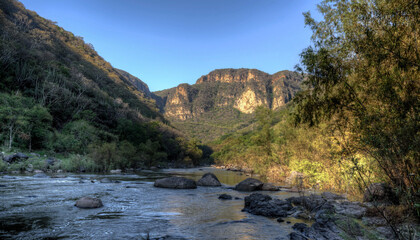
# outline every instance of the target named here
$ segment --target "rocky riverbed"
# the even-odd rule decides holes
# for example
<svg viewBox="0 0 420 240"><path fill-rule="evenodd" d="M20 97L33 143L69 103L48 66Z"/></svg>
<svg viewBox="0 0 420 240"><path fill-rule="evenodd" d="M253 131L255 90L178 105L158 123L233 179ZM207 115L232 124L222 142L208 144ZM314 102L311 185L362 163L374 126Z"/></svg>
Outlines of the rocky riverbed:
<svg viewBox="0 0 420 240"><path fill-rule="evenodd" d="M157 239L379 239L370 236L383 236L390 240L390 235L386 233L386 226L372 218L366 219L366 207L361 204L349 202L339 196L327 193L303 197L298 194L284 191L263 191L264 184L254 181L246 181L256 187L255 192L237 191L234 187L248 177L234 172L211 168L195 169L172 169L156 171L145 171L134 174L123 174L119 173L107 175L74 174L62 175L0 175L0 239L140 239L144 238ZM156 180L176 176L200 182L189 189L174 189L154 186ZM199 181L206 172L212 172L221 185L216 182L212 174L207 174L204 180ZM377 234L381 227L386 234Z"/></svg>

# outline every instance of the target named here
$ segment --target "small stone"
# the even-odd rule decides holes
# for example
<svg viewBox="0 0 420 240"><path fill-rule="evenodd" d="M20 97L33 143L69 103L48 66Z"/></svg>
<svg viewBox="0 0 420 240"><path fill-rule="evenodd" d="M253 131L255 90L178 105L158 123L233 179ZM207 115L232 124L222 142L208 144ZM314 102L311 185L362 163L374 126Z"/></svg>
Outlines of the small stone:
<svg viewBox="0 0 420 240"><path fill-rule="evenodd" d="M34 175L33 176L33 177L38 178L48 178L48 177L45 173L41 172L43 173L38 173Z"/></svg>
<svg viewBox="0 0 420 240"><path fill-rule="evenodd" d="M225 200L232 200L232 196L227 194L221 194L218 198L218 199Z"/></svg>
<svg viewBox="0 0 420 240"><path fill-rule="evenodd" d="M111 183L112 181L111 180L107 178L102 178L104 179L100 179L100 183Z"/></svg>
<svg viewBox="0 0 420 240"><path fill-rule="evenodd" d="M101 199L89 197L83 197L76 201L76 202L75 206L81 208L98 208L103 206Z"/></svg>
<svg viewBox="0 0 420 240"><path fill-rule="evenodd" d="M279 219L278 217L277 222L282 223L280 222L284 222L284 219L280 218Z"/></svg>

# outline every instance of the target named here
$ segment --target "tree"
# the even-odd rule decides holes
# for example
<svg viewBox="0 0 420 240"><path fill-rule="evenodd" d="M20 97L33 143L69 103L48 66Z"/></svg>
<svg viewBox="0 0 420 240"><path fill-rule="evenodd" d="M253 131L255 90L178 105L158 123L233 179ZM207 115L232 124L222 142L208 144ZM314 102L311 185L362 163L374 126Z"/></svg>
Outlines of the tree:
<svg viewBox="0 0 420 240"><path fill-rule="evenodd" d="M27 124L24 128L27 133L29 137L29 141L28 145L29 151L32 151L32 147L39 148L45 147L46 143L50 130L53 118L46 108L39 105L34 105L28 112L28 119Z"/></svg>
<svg viewBox="0 0 420 240"><path fill-rule="evenodd" d="M407 200L413 206L413 197L419 192L420 170L419 152L420 144L420 76L420 43L419 38L420 20L420 7L417 1L405 0L384 1L364 0L357 1L343 0L325 0L317 7L325 18L320 22L315 21L309 13L305 13L305 22L313 31L313 45L304 50L301 54L302 67L298 67L307 77L305 81L306 89L294 99L297 104L296 119L298 123L307 123L315 125L323 121L330 121L333 129L338 134L337 139L345 150L346 156L352 159L357 170L358 164L357 153L362 153L374 159L390 183L404 192Z"/></svg>
<svg viewBox="0 0 420 240"><path fill-rule="evenodd" d="M200 143L198 139L193 138L185 142L185 146L184 146L186 154L191 160L194 166L195 165L199 165L200 161L201 160L203 155L203 151L199 148Z"/></svg>

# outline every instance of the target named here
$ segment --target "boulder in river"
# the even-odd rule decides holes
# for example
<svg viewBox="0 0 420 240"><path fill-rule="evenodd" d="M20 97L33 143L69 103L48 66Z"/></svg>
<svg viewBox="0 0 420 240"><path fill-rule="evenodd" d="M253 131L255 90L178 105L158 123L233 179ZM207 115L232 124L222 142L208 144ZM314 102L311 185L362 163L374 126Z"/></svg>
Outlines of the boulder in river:
<svg viewBox="0 0 420 240"><path fill-rule="evenodd" d="M33 177L38 178L48 178L48 176L44 173L38 173L34 175L33 176Z"/></svg>
<svg viewBox="0 0 420 240"><path fill-rule="evenodd" d="M232 196L227 194L222 194L220 195L219 195L218 199L225 200L232 200Z"/></svg>
<svg viewBox="0 0 420 240"><path fill-rule="evenodd" d="M81 208L98 208L103 206L101 199L97 198L87 197L82 197L76 201L75 206Z"/></svg>
<svg viewBox="0 0 420 240"><path fill-rule="evenodd" d="M261 190L263 185L264 184L260 181L256 179L252 178L248 178L244 180L236 185L235 190L240 191L254 191Z"/></svg>
<svg viewBox="0 0 420 240"><path fill-rule="evenodd" d="M374 202L388 204L398 204L398 199L396 195L388 184L384 183L373 183L365 190L363 201L366 202Z"/></svg>
<svg viewBox="0 0 420 240"><path fill-rule="evenodd" d="M290 202L285 200L273 199L268 195L258 193L254 193L249 196L245 197L245 205L243 211L251 213L255 215L260 215L268 217L287 217L289 212L293 207Z"/></svg>
<svg viewBox="0 0 420 240"><path fill-rule="evenodd" d="M120 169L116 169L114 170L110 170L110 173L113 174L119 174L123 171Z"/></svg>
<svg viewBox="0 0 420 240"><path fill-rule="evenodd" d="M269 183L264 183L261 189L261 190L266 191L279 191L280 189L279 187L274 185L275 184Z"/></svg>
<svg viewBox="0 0 420 240"><path fill-rule="evenodd" d="M112 181L111 180L107 178L102 178L104 179L100 179L100 183L112 183Z"/></svg>
<svg viewBox="0 0 420 240"><path fill-rule="evenodd" d="M197 185L195 181L190 179L187 179L183 177L169 177L167 178L159 179L155 181L154 186L157 187L163 188L182 189L193 189L197 188Z"/></svg>
<svg viewBox="0 0 420 240"><path fill-rule="evenodd" d="M216 176L212 173L207 173L203 175L201 179L197 181L197 185L200 186L205 186L216 187L221 186L221 184Z"/></svg>

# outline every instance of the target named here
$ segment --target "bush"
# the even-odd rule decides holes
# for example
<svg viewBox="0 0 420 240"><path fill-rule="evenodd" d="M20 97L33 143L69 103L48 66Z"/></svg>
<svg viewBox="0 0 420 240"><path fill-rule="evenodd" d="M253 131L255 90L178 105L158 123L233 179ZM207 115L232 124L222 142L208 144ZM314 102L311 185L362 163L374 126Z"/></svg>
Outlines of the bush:
<svg viewBox="0 0 420 240"><path fill-rule="evenodd" d="M54 164L54 168L61 169L68 172L97 172L97 171L102 168L96 164L92 159L87 156L84 156L76 154L71 154L69 157L61 159L55 166Z"/></svg>
<svg viewBox="0 0 420 240"><path fill-rule="evenodd" d="M95 164L99 167L99 171L101 171L105 172L120 166L121 164L121 158L118 153L117 144L114 142L110 143L104 143L97 145L93 144L89 146L90 150L89 157L91 157Z"/></svg>

